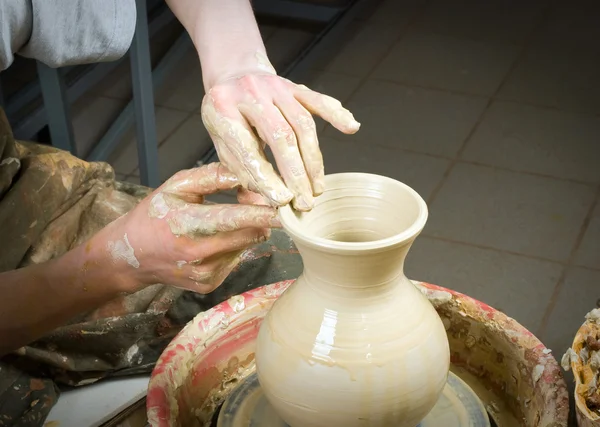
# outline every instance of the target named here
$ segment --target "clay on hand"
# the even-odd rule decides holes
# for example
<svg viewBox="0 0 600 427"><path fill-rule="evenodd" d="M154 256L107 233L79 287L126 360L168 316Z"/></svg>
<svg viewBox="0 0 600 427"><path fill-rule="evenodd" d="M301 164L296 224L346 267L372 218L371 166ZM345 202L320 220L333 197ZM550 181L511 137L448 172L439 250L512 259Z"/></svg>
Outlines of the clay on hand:
<svg viewBox="0 0 600 427"><path fill-rule="evenodd" d="M324 192L324 167L312 114L320 116L342 132L348 134L356 133L360 126L351 113L337 100L277 76L267 60L263 59L260 71L226 79L213 85L204 97L202 108L203 121L214 143L220 159L238 178L244 187L261 194L274 206L283 206L291 201L294 208L301 211L309 211L314 205L314 197ZM263 152L266 143L271 149L281 176L276 173Z"/></svg>
<svg viewBox="0 0 600 427"><path fill-rule="evenodd" d="M269 237L271 228L280 226L275 208L267 206L261 197L242 188L236 176L218 162L209 165L189 170L180 171L145 199L132 211L107 227L110 234L106 246L114 263L119 264L121 268L127 263L132 286L136 291L136 286L158 283L167 284L201 293L209 293L221 284L238 262L241 254L250 246L263 241ZM205 204L204 196L238 188L238 204Z"/></svg>

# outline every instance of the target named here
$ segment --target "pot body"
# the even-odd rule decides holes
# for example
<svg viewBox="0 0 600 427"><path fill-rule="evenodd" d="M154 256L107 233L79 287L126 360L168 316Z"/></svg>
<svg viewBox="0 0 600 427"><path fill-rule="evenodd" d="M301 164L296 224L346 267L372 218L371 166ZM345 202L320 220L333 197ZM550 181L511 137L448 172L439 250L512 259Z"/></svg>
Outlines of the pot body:
<svg viewBox="0 0 600 427"><path fill-rule="evenodd" d="M424 224L424 202L413 190L395 181L367 174L339 174L326 177L327 189L311 213L282 213L282 223L294 240L303 258L305 272L277 301L262 323L257 341L256 360L258 377L266 397L278 413L291 427L378 426L415 427L435 405L446 382L450 361L448 342L444 326L433 306L403 274L403 262L412 243Z"/></svg>

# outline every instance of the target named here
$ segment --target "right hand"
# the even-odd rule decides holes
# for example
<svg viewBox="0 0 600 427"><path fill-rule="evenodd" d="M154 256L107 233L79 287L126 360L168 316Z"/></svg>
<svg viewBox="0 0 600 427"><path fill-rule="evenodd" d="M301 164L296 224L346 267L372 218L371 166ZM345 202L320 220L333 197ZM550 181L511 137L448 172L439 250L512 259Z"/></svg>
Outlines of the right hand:
<svg viewBox="0 0 600 427"><path fill-rule="evenodd" d="M241 254L249 247L269 238L271 227L280 227L276 209L262 204L262 197L241 188L237 178L218 162L195 169L180 171L146 198L129 213L110 224L91 240L90 244L106 248L119 277L126 282L125 287L133 292L148 284L162 283L201 293L209 293L219 286L238 263ZM237 188L239 204L206 204L203 196Z"/></svg>
<svg viewBox="0 0 600 427"><path fill-rule="evenodd" d="M321 117L343 133L350 134L356 133L360 126L353 116L338 100L287 80L267 71L263 68L215 82L204 97L202 108L203 121L214 143L220 159L239 179L244 187L262 194L273 206L281 206L291 202L294 208L300 211L310 211L314 205L314 197L324 192L324 167L313 114ZM271 149L281 176L276 173L264 154L265 143Z"/></svg>

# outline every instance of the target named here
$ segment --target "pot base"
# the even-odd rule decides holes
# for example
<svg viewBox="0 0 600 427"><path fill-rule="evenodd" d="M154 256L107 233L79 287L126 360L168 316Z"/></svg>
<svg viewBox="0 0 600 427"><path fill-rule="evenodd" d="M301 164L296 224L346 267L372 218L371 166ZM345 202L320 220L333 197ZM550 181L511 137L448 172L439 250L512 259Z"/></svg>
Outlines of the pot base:
<svg viewBox="0 0 600 427"><path fill-rule="evenodd" d="M464 382L450 371L448 381L441 396L436 405L417 427L435 427L439 426L452 427L491 427L489 418L482 403L472 389ZM258 426L281 427L290 427L277 414L267 401L261 388L255 371L243 381L240 385L236 387L226 399L220 411L216 427L251 427Z"/></svg>

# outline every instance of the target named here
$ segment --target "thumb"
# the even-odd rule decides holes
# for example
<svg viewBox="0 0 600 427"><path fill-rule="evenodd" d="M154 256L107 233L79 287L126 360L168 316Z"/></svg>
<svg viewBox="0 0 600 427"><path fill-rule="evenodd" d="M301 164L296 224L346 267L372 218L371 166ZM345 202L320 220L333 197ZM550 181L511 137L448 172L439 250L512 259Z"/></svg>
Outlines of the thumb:
<svg viewBox="0 0 600 427"><path fill-rule="evenodd" d="M181 195L198 195L202 196L233 189L239 187L240 183L236 176L228 170L225 166L218 162L216 162L196 168L180 171L171 178L162 186L161 190L172 194Z"/></svg>

